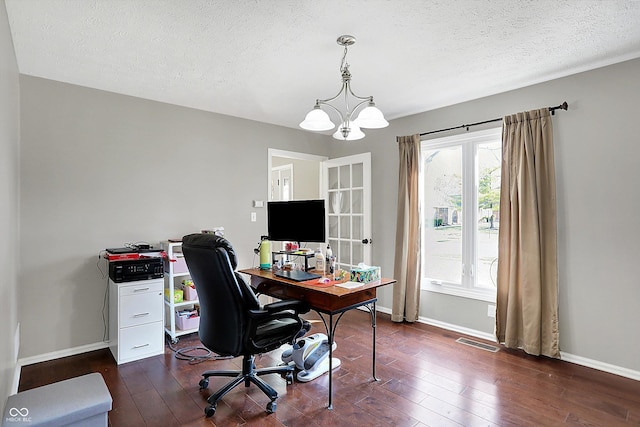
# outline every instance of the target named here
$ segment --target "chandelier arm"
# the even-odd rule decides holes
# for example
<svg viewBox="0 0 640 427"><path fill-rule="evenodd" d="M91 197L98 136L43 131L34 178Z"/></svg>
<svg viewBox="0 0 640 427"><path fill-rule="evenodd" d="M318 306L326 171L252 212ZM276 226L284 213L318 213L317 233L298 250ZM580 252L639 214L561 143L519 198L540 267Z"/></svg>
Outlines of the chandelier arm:
<svg viewBox="0 0 640 427"><path fill-rule="evenodd" d="M372 97L369 98L367 98L360 102L352 109L351 114L351 115L355 114L356 110L363 105L370 102L370 98L372 99ZM364 98L359 98L362 99Z"/></svg>
<svg viewBox="0 0 640 427"><path fill-rule="evenodd" d="M343 83L338 93L334 96L330 98L324 99L320 99L316 100L316 102L325 103L327 103L336 99L344 92L345 92L346 83Z"/></svg>
<svg viewBox="0 0 640 427"><path fill-rule="evenodd" d="M318 100L315 102L319 105L324 105L330 107L337 113L340 118L340 122L343 123L345 119L340 110L325 100ZM328 100L330 101L336 98L337 96L335 97Z"/></svg>
<svg viewBox="0 0 640 427"><path fill-rule="evenodd" d="M352 90L350 85L347 85L348 90L351 95L356 98L362 100L373 102L373 96L363 97L356 95Z"/></svg>

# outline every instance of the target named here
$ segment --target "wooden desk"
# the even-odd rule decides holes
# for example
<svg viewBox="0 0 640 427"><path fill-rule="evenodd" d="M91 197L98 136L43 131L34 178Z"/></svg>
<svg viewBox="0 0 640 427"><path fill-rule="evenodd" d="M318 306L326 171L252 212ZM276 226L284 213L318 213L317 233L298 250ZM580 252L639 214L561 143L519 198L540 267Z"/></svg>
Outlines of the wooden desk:
<svg viewBox="0 0 640 427"><path fill-rule="evenodd" d="M307 302L314 311L318 312L325 326L329 342L329 398L328 409L332 409L332 350L336 327L342 316L346 311L360 307L366 308L371 315L372 333L372 376L377 382L375 366L376 326L376 314L377 288L395 283L397 280L384 278L378 281L368 283L353 289L349 289L337 286L326 287L291 280L274 276L270 270L262 270L255 268L240 270L238 272L250 275L250 285L259 293L280 299L293 299ZM338 316L334 323L334 315ZM328 316L328 323L324 316Z"/></svg>

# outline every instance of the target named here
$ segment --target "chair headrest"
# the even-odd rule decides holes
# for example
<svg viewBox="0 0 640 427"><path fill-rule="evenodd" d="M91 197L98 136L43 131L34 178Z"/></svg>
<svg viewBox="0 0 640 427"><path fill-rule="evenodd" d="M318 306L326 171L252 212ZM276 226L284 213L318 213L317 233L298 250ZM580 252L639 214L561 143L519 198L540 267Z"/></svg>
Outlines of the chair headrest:
<svg viewBox="0 0 640 427"><path fill-rule="evenodd" d="M187 235L182 238L183 246L198 247L198 248L213 249L222 248L227 252L233 270L237 269L237 256L230 242L220 236L213 234L196 233L194 234Z"/></svg>

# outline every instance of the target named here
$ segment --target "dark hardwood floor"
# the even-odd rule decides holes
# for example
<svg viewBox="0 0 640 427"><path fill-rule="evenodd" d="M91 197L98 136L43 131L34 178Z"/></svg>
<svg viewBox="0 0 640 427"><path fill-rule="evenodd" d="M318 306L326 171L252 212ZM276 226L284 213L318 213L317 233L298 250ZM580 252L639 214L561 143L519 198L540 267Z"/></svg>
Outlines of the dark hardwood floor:
<svg viewBox="0 0 640 427"><path fill-rule="evenodd" d="M113 397L113 409L109 414L110 426L224 426L239 425L262 426L473 426L539 426L568 425L593 426L640 426L640 382L553 359L531 357L521 352L502 349L496 353L457 343L460 334L421 324L394 324L383 314L378 314L377 367L378 382L371 382L371 330L368 312L351 311L342 318L336 332L337 349L333 356L340 358L342 365L334 373L334 410L327 410L328 379L325 375L311 382L287 386L279 375L264 376L279 392L276 414L266 414L265 409L268 399L255 385L248 388L239 386L227 395L212 418L205 418L203 410L209 394L229 379L212 377L208 390L199 391L200 372L209 369L240 369L240 359L207 361L196 364L177 359L168 345L164 355L117 366L107 349L23 367L20 382L20 391L87 373L98 372L102 374ZM280 363L280 349L260 358L256 364L263 366ZM181 338L176 348L200 345L196 336ZM322 324L314 324L313 332L322 332Z"/></svg>

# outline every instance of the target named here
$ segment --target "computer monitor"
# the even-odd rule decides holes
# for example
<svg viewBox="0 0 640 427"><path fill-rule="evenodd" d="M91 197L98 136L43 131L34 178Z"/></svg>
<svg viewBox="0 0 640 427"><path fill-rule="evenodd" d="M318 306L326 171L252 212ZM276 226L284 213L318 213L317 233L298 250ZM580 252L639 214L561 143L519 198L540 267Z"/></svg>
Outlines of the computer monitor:
<svg viewBox="0 0 640 427"><path fill-rule="evenodd" d="M306 242L313 243L317 242L322 244L326 239L326 234L325 201L321 199L315 200L273 201L267 203L268 231L268 239L274 241L288 241L300 243Z"/></svg>

